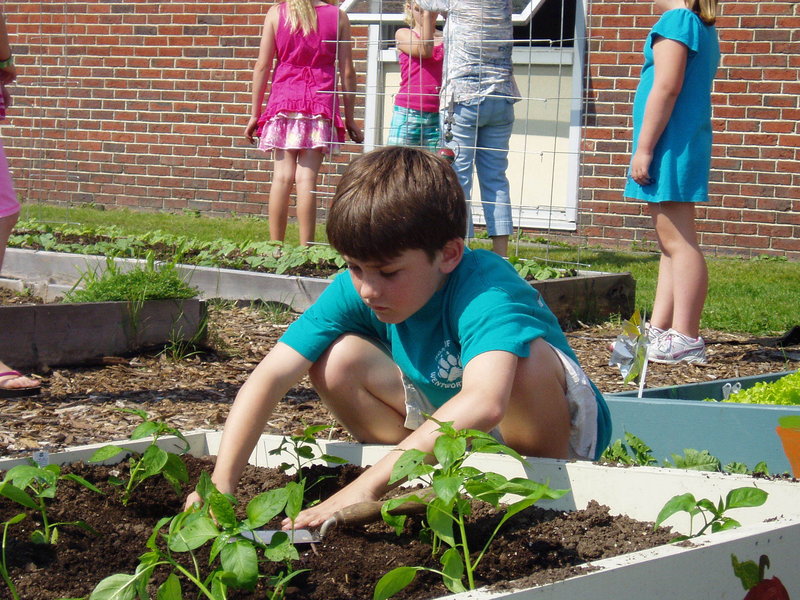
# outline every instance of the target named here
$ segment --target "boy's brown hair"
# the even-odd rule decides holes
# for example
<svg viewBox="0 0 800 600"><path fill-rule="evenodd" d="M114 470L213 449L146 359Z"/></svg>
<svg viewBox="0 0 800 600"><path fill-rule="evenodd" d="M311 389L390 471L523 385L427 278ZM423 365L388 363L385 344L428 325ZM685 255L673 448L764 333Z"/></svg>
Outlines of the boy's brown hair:
<svg viewBox="0 0 800 600"><path fill-rule="evenodd" d="M423 249L431 259L449 240L465 237L467 212L463 191L451 166L443 159L427 151L399 146L391 146L369 152L356 158L343 173L333 198L326 225L328 240L340 254L362 261L384 261L394 259L406 250Z"/></svg>

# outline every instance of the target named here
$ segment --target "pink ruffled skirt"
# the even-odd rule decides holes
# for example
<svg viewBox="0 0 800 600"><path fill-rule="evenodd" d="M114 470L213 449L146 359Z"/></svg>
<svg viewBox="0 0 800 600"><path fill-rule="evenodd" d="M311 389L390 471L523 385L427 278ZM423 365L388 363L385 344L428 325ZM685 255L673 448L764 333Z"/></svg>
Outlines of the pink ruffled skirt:
<svg viewBox="0 0 800 600"><path fill-rule="evenodd" d="M326 153L338 154L340 145L344 142L344 133L333 126L330 120L318 115L314 116L296 112L281 112L265 122L261 131L258 148L265 152L274 149L289 149L293 150L316 149Z"/></svg>

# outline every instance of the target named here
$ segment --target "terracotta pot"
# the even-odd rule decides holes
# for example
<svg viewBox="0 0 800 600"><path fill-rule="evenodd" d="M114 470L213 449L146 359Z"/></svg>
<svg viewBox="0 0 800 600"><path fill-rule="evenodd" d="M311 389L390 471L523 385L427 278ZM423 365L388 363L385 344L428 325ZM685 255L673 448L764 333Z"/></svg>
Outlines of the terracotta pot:
<svg viewBox="0 0 800 600"><path fill-rule="evenodd" d="M776 430L781 440L784 451L789 461L794 477L800 480L800 429L791 429L778 426Z"/></svg>

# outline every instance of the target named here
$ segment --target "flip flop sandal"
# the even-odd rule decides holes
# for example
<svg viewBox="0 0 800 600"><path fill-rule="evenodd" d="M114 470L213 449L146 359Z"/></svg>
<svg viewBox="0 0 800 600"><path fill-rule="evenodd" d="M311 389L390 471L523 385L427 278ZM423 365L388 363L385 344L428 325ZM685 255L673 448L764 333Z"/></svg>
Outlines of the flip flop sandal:
<svg viewBox="0 0 800 600"><path fill-rule="evenodd" d="M3 381L0 381L0 398L13 398L37 395L41 392L41 385L19 388L11 388L3 387ZM0 372L0 378L9 376L22 377L22 373L12 370L13 371Z"/></svg>

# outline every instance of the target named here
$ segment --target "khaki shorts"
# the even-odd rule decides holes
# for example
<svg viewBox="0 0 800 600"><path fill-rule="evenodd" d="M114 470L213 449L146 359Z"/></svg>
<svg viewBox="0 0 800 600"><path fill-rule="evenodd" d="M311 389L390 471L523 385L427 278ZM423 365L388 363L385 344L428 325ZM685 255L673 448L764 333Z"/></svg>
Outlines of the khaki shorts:
<svg viewBox="0 0 800 600"><path fill-rule="evenodd" d="M569 405L571 421L570 448L570 458L590 460L594 459L597 440L597 401L594 390L588 377L579 365L564 353L551 345L556 354L561 361L564 368L567 388L566 395ZM427 420L425 415L432 415L436 410L427 397L401 372L405 391L405 401L406 415L404 424L406 428L413 430L418 428ZM505 443L497 427L488 433L501 443Z"/></svg>

